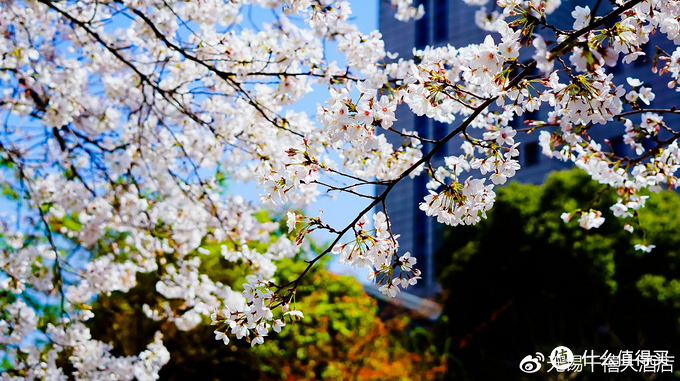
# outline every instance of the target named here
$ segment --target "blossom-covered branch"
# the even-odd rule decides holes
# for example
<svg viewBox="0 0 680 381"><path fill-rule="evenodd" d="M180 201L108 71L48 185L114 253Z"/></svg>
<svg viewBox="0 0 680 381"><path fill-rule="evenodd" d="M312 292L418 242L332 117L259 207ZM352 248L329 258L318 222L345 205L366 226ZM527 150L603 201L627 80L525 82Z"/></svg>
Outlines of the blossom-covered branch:
<svg viewBox="0 0 680 381"><path fill-rule="evenodd" d="M399 252L399 232L392 231L385 199L400 181L427 175L429 194L419 201L422 212L452 226L478 223L494 205L494 186L507 183L520 169L518 132L538 132L542 154L580 166L605 187L616 189L621 198L611 207L615 216L629 220L629 232L646 198L644 191L678 186L680 132L672 122L677 109L652 106L658 90L634 78L619 79L607 68L643 59L652 34L664 37L664 44L679 44L679 1L643 0L618 1L606 15L598 16L603 4L573 9L573 30L559 30L549 18L560 2L499 0L490 13L480 7L475 21L490 33L482 43L461 47L425 47L404 58L386 51L380 32L362 33L349 21L352 11L348 2L331 0L151 1L6 0L0 8L0 36L3 128L0 134L0 161L4 192L15 213L2 219L0 267L4 292L1 342L13 368L2 375L6 379L45 377L66 380L61 360L72 362L76 379L128 378L153 379L168 357L160 333L137 358L115 358L109 346L92 338L83 322L94 317L89 308L98 295L131 290L140 274L155 274L158 304L144 307L145 316L188 330L210 317L217 339L229 343L232 336L260 345L270 333L305 319L294 303L297 287L312 266L331 252L344 264L368 270L368 274L389 297L417 283L422 274L413 255ZM348 193L362 203L350 223L338 227L304 211L318 196L333 192ZM445 137L435 139L395 127L397 107L447 125ZM658 47L648 69L668 78L670 90L676 88L680 75L680 50ZM225 284L207 275L204 261L215 256L245 273L246 284ZM623 156L588 134L606 123L620 124L624 142L636 155ZM294 278L275 283L276 260L301 256L309 265ZM577 217L584 229L596 228L605 222L601 212L586 206L563 214L565 222ZM261 188L260 203L224 193L225 184L247 183ZM316 254L305 250L311 233L320 229L334 236L331 244ZM400 21L424 16L409 0L390 0ZM312 91L321 94L314 119L294 106ZM29 292L61 306L59 316L46 316L40 305L28 305ZM265 10L270 18L253 29L253 19L244 19L245 7ZM333 41L344 62L328 61L324 41ZM459 138L461 150L440 160L434 156ZM527 129L515 130L510 122L531 111ZM262 218L263 211L286 217L285 223ZM642 228L638 250L652 250ZM27 346L37 332L45 344ZM487 1L470 0L466 3L483 6Z"/></svg>

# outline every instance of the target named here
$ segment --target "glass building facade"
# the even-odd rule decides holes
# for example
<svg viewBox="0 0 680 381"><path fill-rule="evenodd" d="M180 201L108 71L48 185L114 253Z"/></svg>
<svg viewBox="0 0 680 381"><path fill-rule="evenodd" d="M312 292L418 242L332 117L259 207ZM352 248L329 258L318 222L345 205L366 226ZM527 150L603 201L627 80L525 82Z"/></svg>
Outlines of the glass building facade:
<svg viewBox="0 0 680 381"><path fill-rule="evenodd" d="M417 0L416 4L425 6L426 15L419 20L403 23L394 18L394 10L387 1L380 4L379 27L386 45L386 50L406 59L412 56L413 47L420 48L428 45L461 47L473 43L481 43L488 33L477 27L474 21L476 7L468 6L460 0ZM411 252L418 260L418 267L423 273L423 279L420 284L409 291L417 295L427 297L437 292L439 288L434 278L435 272L434 254L440 247L443 226L419 210L419 204L428 193L425 187L428 180L427 176L419 176L414 179L404 179L392 190L386 202L394 234L400 234L400 253ZM519 160L522 168L512 180L527 183L541 183L550 171L569 168L571 164L544 157L538 144L538 134L517 133L516 140L521 142ZM616 76L618 84L625 84L626 77L636 77L655 89L656 98L651 105L655 107L670 107L677 104L678 93L667 88L668 77L659 77L650 71L655 46L650 43L647 48L647 61L640 59L634 63L605 69ZM397 108L397 121L393 127L398 130L418 131L419 136L435 139L443 138L461 122L460 118L451 124L441 123L428 118L415 116L404 103ZM633 154L623 141L624 126L620 123L613 122L605 126L597 125L591 129L591 136L599 142L608 139L614 152L621 155ZM564 3L547 20L562 29L571 29L573 22L571 12L576 5L586 6L592 2L578 0ZM435 155L432 163L434 167L443 164L444 155L457 155L460 151L461 140L456 138ZM524 120L538 117L542 114L527 114L513 121L514 128L522 128ZM670 51L675 49L663 36L656 36L658 44ZM387 139L396 145L400 145L403 138L388 132ZM604 2L597 14L602 15L607 11ZM431 148L431 144L424 143L424 152ZM495 41L500 42L499 34L493 34ZM533 47L524 49L531 55Z"/></svg>

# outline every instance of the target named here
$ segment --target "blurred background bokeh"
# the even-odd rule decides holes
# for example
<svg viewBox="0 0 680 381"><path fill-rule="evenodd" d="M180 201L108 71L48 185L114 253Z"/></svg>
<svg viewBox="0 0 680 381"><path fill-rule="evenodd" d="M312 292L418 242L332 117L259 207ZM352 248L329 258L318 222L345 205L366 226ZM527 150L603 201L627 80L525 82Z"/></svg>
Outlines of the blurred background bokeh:
<svg viewBox="0 0 680 381"><path fill-rule="evenodd" d="M159 302L153 289L159 274L143 274L133 291L101 297L95 305L95 317L90 324L94 338L114 344L115 355L132 355L143 349L159 329L172 358L160 373L163 380L289 380L312 379L347 380L563 380L606 380L677 379L680 375L627 372L609 375L600 369L577 372L525 374L518 369L522 357L539 351L547 355L558 345L568 346L576 355L591 350L598 353L645 349L668 350L671 355L680 350L680 280L678 274L680 247L680 196L668 191L649 195L646 208L639 211L639 222L649 240L658 246L650 253L633 250L634 238L608 210L618 195L603 189L580 170L553 172L542 186L513 183L498 189L497 202L487 219L475 226L445 229L443 247L436 256L438 281L442 291L431 299L444 308L435 322L400 306L372 299L356 279L328 272L326 261L306 275L295 299L306 318L251 349L249 343L233 340L228 346L214 340L209 320L189 331L179 331L174 324L150 321L142 312L144 304L155 308ZM216 251L203 265L212 279L230 284L242 284L243 269L223 259ZM576 221L564 223L559 215L585 205L602 210L607 221L600 229L583 230ZM306 267L302 257L281 262L276 277L278 281L292 280ZM284 221L277 235L285 231Z"/></svg>
<svg viewBox="0 0 680 381"><path fill-rule="evenodd" d="M650 254L632 249L639 237L623 230L623 222L612 215L608 207L616 202L617 196L576 169L548 173L565 165L541 157L533 135L523 140L522 167L517 179L524 182L497 188L497 201L487 218L474 227L444 228L417 211L428 179L403 182L389 201L397 227L403 250L414 252L428 277L416 294L439 307L437 313L419 314L404 303L392 303L372 297L371 287L350 276L334 274L343 269L329 258L311 269L300 285L295 301L306 318L267 338L264 344L251 348L248 343L235 340L226 345L215 339L209 320L188 331L179 331L173 323L151 321L143 312L143 306L160 307L154 288L162 273L139 274L136 288L127 293L115 293L97 299L89 326L95 339L113 344L115 356L136 355L145 348L159 329L171 358L160 374L162 380L539 380L680 380L680 372L652 374L631 371L615 374L597 371L523 373L519 368L521 359L538 351L547 356L554 347L564 345L577 354L592 350L596 353L645 350L667 350L673 356L680 355L680 195L666 191L649 195L647 206L638 212L636 234L643 230L646 239L657 246ZM453 0L418 0L430 11L425 19L403 25L393 19L388 2L353 0L351 4L361 31L382 30L388 49L406 54L418 45L459 45L482 41L486 33L473 24L475 9ZM217 246L203 260L204 271L214 280L240 288L245 269L221 257ZM607 222L598 229L584 230L574 221L563 223L560 214L589 206L602 211ZM400 128L418 131L423 136L437 137L443 127L399 110ZM314 206L325 210L331 224L351 218L346 203L354 199L342 195L340 201L324 199ZM278 262L277 283L286 283L305 270L304 257ZM95 245L93 255L105 255L119 237L108 237ZM283 216L261 215L261 219L274 221L282 225L274 234L285 235L287 231ZM321 253L327 243L322 235L310 249ZM306 102L312 114L318 99L315 95ZM566 10L588 2L562 2ZM27 302L39 305L44 302L26 296ZM233 187L232 192L258 194ZM434 158L442 161L446 150ZM448 155L458 148L450 146Z"/></svg>

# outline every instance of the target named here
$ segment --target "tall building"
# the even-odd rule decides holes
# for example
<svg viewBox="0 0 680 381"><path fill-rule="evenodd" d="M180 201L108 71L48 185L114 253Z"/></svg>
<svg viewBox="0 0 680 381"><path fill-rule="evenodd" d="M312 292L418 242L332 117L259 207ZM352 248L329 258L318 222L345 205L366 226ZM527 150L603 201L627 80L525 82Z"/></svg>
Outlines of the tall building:
<svg viewBox="0 0 680 381"><path fill-rule="evenodd" d="M426 14L420 20L403 23L394 18L395 11L388 2L380 2L379 27L386 45L386 50L405 58L411 57L414 47L451 45L457 47L483 42L488 33L475 26L474 15L478 7L472 7L459 0L416 0L417 4L425 6ZM395 186L386 201L393 232L400 235L400 252L410 251L418 260L418 267L424 273L421 283L408 292L427 297L437 292L439 288L434 277L435 273L434 253L439 250L443 226L420 210L418 205L428 193L426 189L427 176L419 176L414 179L405 179ZM516 140L521 142L519 162L522 168L512 180L529 183L541 183L550 171L566 168L571 164L542 156L538 143L538 133L530 134L517 133ZM657 96L652 105L657 107L677 105L677 92L667 89L668 77L660 78L650 71L650 63L655 51L651 42L647 49L648 62L641 58L633 64L606 69L620 79L616 84L624 84L626 76L636 77L654 88ZM460 123L460 119L449 125L424 117L416 117L403 103L397 110L397 121L393 128L417 131L420 136L436 139L444 137ZM591 136L598 142L608 138L616 154L628 154L629 148L624 144L622 136L624 129L620 123L614 122L605 126L599 125L591 129ZM561 29L571 29L573 22L571 12L576 5L593 5L594 1L575 0L563 3L553 14L548 16L548 21ZM444 156L458 154L461 139L453 139L450 143L434 156L433 166L442 164ZM655 36L661 47L669 47L666 51L673 52L672 43L663 36ZM387 134L387 139L398 146L403 139L395 134ZM611 7L604 2L597 14L602 15ZM523 119L518 117L513 123L515 127L522 125ZM531 119L537 116L525 114L525 118ZM500 41L500 35L494 34L495 41ZM425 150L430 148L426 142Z"/></svg>

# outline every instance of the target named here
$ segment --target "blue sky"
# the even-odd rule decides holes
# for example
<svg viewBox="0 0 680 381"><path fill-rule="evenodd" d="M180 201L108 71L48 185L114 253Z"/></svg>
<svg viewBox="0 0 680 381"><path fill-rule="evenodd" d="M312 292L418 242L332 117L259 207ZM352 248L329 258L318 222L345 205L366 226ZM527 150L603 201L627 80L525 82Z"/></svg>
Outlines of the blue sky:
<svg viewBox="0 0 680 381"><path fill-rule="evenodd" d="M332 198L326 195L321 195L318 200L309 207L306 212L311 216L317 216L319 209L323 210L322 218L324 222L336 228L341 228L354 219L359 212L364 209L370 200L364 199L343 193L333 192L336 197ZM379 0L349 0L353 13L352 22L356 24L361 32L368 33L378 28L378 16ZM314 90L293 107L297 111L303 111L310 115L311 119L315 120L317 102L323 103L329 94L325 86L316 86ZM239 195L259 205L259 195L263 190L256 189L254 184L229 184L227 192L235 195ZM268 22L272 20L271 10L253 10L253 18L255 23ZM326 56L328 61L337 61L340 67L343 63L343 59L336 51L334 44L326 44ZM17 212L15 203L0 199L0 212L11 216ZM314 237L320 243L335 238L329 234L321 233ZM370 194L375 192L374 188L362 187L361 191ZM334 266L335 271L352 270L345 266L341 269Z"/></svg>
<svg viewBox="0 0 680 381"><path fill-rule="evenodd" d="M319 209L323 210L322 218L324 222L336 228L342 228L355 218L359 212L367 206L370 200L343 193L333 192L334 196L321 195L316 202L310 205L306 211L309 216L317 216ZM361 32L368 33L378 29L378 16L379 0L349 0L353 13L352 22L357 25ZM293 107L297 111L304 111L314 120L317 103L323 103L328 95L327 89L323 86L315 86L313 91L305 97ZM230 193L239 195L255 203L259 203L259 195L263 189L255 189L253 184L239 185L231 186ZM337 61L340 66L343 61L342 57L337 53L334 44L326 44L326 56L328 61ZM351 267L331 264L331 271L338 273L355 274ZM271 13L267 12L260 14L254 12L253 17L256 22L271 20ZM336 236L323 232L313 236L320 243L333 239ZM361 191L370 194L374 194L374 188L362 187ZM365 276L359 276L359 279L365 279Z"/></svg>
<svg viewBox="0 0 680 381"><path fill-rule="evenodd" d="M319 209L323 210L323 221L335 227L344 227L371 201L343 193L334 192L336 197L332 198L322 194L318 200L308 208L307 213L311 216L316 216ZM356 24L362 33L369 33L378 28L378 0L369 1L363 0L351 0L350 4L354 15L352 22ZM305 111L313 120L316 113L316 103L323 102L328 95L328 90L322 86L316 86L313 91L305 97L293 107L297 111ZM253 185L233 185L230 191L254 202L259 202L258 194L262 193L262 189L254 189ZM327 44L326 56L329 61L337 61L339 64L343 62L342 58L336 51L334 44ZM252 14L255 21L267 21L271 18L271 14L267 12L262 14ZM317 239L324 240L331 238L328 234L317 235ZM363 191L373 194L374 190L364 186Z"/></svg>
<svg viewBox="0 0 680 381"><path fill-rule="evenodd" d="M333 192L337 196L334 200L327 197L320 197L318 201L310 207L309 211L310 215L316 215L319 209L323 210L323 218L325 222L335 227L344 226L356 217L357 213L364 208L371 201L344 193ZM358 26L360 31L364 33L369 33L378 28L378 6L379 0L351 0L350 2L353 12L354 18L352 21ZM313 92L307 95L298 105L300 111L305 111L312 116L316 115L316 108L317 102L323 102L328 95L328 91L322 86L316 86ZM339 63L343 62L342 57L336 53L335 47L328 43L326 55L329 62L334 60ZM361 189L365 192L370 191L371 195L375 190L365 187Z"/></svg>

